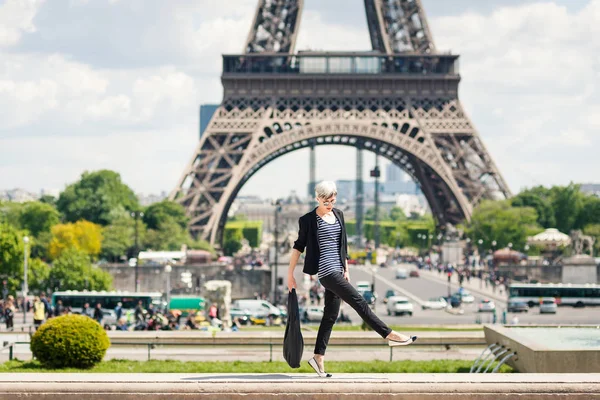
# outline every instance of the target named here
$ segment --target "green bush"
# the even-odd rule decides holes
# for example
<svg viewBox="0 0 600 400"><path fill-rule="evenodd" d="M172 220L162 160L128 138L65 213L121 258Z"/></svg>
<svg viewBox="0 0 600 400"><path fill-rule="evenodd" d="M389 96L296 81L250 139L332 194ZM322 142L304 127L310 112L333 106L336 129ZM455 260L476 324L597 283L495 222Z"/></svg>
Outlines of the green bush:
<svg viewBox="0 0 600 400"><path fill-rule="evenodd" d="M40 327L32 337L31 342L31 351L44 367L55 368L91 368L102 360L110 344L108 336L100 324L87 316L77 315L66 315L50 319Z"/></svg>

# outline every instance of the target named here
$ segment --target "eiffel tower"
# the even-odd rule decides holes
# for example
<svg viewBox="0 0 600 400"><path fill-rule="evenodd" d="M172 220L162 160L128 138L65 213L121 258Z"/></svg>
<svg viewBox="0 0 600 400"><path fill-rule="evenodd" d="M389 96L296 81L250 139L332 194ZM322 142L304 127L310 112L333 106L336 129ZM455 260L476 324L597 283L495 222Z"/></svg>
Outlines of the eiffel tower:
<svg viewBox="0 0 600 400"><path fill-rule="evenodd" d="M471 217L474 207L483 199L509 198L510 191L458 99L458 55L438 52L434 44L421 0L364 0L369 32L373 50L366 52L294 52L304 0L259 0L243 54L223 55L222 85L224 89L223 100L210 122L170 198L182 204L191 218L190 229L193 234L215 244L221 241L228 210L239 191L252 175L274 159L298 149L330 144L345 145L374 152L398 165L417 182L428 202L438 225L456 224ZM281 171L273 180L293 179L294 171Z"/></svg>

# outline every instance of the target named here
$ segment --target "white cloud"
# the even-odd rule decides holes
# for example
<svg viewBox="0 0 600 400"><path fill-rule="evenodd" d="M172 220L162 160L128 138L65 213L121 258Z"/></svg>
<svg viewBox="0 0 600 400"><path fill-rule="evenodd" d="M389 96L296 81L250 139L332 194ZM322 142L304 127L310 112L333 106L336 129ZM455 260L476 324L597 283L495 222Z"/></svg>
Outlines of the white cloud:
<svg viewBox="0 0 600 400"><path fill-rule="evenodd" d="M570 13L567 8L548 2L533 3L520 6L499 8L489 15L471 14L434 18L430 23L440 49L449 49L461 55L461 99L502 172L513 190L535 184L559 184L571 181L597 181L590 171L600 169L600 161L592 154L600 142L593 133L596 129L593 108L597 110L600 105L598 90L600 62L600 37L599 33L600 1L593 0L577 13ZM577 163L582 157L595 164L595 168L577 168ZM553 173L550 165L559 166Z"/></svg>
<svg viewBox="0 0 600 400"><path fill-rule="evenodd" d="M44 0L6 0L0 7L0 48L13 46L18 43L23 33L30 33L35 32L35 27L33 23L33 19L38 9L42 4Z"/></svg>
<svg viewBox="0 0 600 400"><path fill-rule="evenodd" d="M78 177L84 169L110 168L120 172L135 191L156 192L173 188L197 141L198 106L204 102L220 102L221 53L241 53L257 0L228 0L226 4L214 1L180 0L74 1L6 0L0 7L0 188L61 188ZM600 0L593 0L577 13L547 1L511 7L497 7L489 14L466 13L429 20L439 49L450 49L461 55L461 99L513 191L534 184L565 183L569 181L595 181L600 162L593 152L600 144L595 133L600 125L600 66ZM365 27L324 19L320 2L314 1L315 8L304 10L297 49L330 50L370 50L370 40ZM250 180L243 191L281 197L293 188L303 195L308 177L308 153L300 150L269 165ZM352 179L355 168L347 168L347 160L356 157L353 148L323 147L318 149L319 172L329 179ZM283 169L297 170L301 179L274 187L268 182L273 171ZM364 168L372 167L373 156L367 155ZM263 191L272 186L274 193Z"/></svg>

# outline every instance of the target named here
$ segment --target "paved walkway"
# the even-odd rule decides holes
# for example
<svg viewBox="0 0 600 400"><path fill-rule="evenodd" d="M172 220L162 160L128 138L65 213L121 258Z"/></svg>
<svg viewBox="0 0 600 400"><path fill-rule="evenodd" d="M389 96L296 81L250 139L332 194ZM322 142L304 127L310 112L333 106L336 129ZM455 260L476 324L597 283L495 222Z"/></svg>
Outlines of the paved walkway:
<svg viewBox="0 0 600 400"><path fill-rule="evenodd" d="M331 378L320 378L312 374L277 373L269 374L152 374L38 373L0 373L0 398L10 400L31 396L37 399L58 399L62 400L87 398L100 399L159 399L190 398L263 400L267 398L346 399L389 399L428 400L438 399L467 400L484 400L500 398L504 400L553 399L600 399L600 374L336 374Z"/></svg>

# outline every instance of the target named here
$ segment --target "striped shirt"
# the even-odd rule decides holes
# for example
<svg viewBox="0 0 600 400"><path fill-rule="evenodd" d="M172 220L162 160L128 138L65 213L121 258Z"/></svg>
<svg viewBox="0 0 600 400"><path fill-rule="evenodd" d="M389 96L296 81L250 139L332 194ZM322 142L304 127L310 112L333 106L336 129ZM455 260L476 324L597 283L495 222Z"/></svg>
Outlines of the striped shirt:
<svg viewBox="0 0 600 400"><path fill-rule="evenodd" d="M318 271L318 279L335 273L342 273L344 269L340 259L340 253L339 249L340 245L341 225L336 217L335 222L330 224L317 215L317 236L320 252Z"/></svg>

